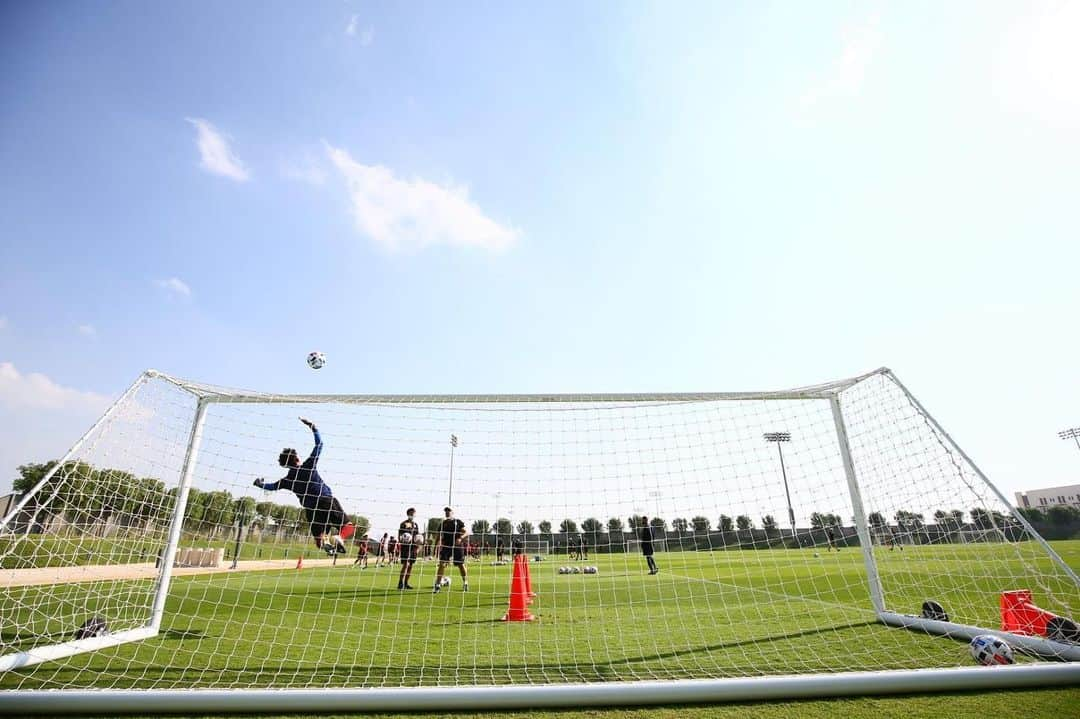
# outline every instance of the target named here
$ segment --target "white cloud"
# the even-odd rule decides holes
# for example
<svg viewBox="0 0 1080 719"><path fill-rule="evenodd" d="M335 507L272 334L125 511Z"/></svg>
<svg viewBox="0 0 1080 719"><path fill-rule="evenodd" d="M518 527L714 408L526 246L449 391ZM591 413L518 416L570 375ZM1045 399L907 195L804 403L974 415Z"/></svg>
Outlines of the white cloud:
<svg viewBox="0 0 1080 719"><path fill-rule="evenodd" d="M191 297L191 288L184 282L175 276L167 279L162 279L156 280L155 284L159 287L179 296L186 297Z"/></svg>
<svg viewBox="0 0 1080 719"><path fill-rule="evenodd" d="M93 325L89 324L83 324L78 326L77 330L81 335L92 338L96 336L96 329Z"/></svg>
<svg viewBox="0 0 1080 719"><path fill-rule="evenodd" d="M842 41L839 56L833 61L828 69L817 76L799 99L799 109L804 112L811 110L820 103L828 100L856 96L861 92L868 69L873 61L881 43L881 33L878 27L880 18L878 14L874 14L858 22L850 24L841 29Z"/></svg>
<svg viewBox="0 0 1080 719"><path fill-rule="evenodd" d="M467 188L462 186L443 186L421 178L406 180L396 177L390 169L376 165L364 165L354 160L347 151L327 145L328 157L343 177L350 196L357 229L379 244L390 249L421 248L433 245L446 245L494 250L503 250L515 243L521 234L517 229L502 225L487 216L470 200Z"/></svg>
<svg viewBox="0 0 1080 719"><path fill-rule="evenodd" d="M45 375L39 373L21 374L11 362L2 362L0 366L0 406L12 410L42 409L85 410L101 411L109 404L109 398L93 392L86 392L61 386Z"/></svg>
<svg viewBox="0 0 1080 719"><path fill-rule="evenodd" d="M199 118L186 118L197 130L197 145L201 158L200 166L208 172L230 178L239 182L247 181L251 175L231 149L228 142L230 138L219 131L209 121Z"/></svg>
<svg viewBox="0 0 1080 719"><path fill-rule="evenodd" d="M359 41L362 46L367 47L373 42L374 36L374 31L373 27L369 26L361 28L359 24L360 15L353 14L350 18L345 30L345 33L350 36L355 36L359 35Z"/></svg>

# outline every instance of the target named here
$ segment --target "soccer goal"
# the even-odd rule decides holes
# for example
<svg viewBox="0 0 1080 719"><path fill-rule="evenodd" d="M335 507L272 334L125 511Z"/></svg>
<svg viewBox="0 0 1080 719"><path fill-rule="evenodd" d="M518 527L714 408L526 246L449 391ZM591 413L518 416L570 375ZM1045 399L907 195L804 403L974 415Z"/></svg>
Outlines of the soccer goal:
<svg viewBox="0 0 1080 719"><path fill-rule="evenodd" d="M278 711L427 710L668 703L1051 685L1080 682L1080 583L1075 570L1021 516L890 370L882 369L858 377L794 390L671 394L523 395L288 395L226 389L147 371L19 498L0 524L0 711L22 713ZM308 459L316 438L298 416L315 423L322 441L316 469L358 531L347 542L349 557L329 559L314 543L312 523L291 491L260 489L285 474L277 459L285 447ZM447 549L444 582L436 582L441 534L444 508L481 535L504 518L522 533L508 535L530 554L585 541L588 567L535 563L526 582L521 561L499 564ZM424 519L424 542L406 588L399 589L401 554L379 553L381 536L394 537L410 506ZM1017 656L1013 666L975 667L967 642L987 632L1006 640ZM655 571L639 553L631 525L646 510L655 526ZM501 622L508 600L537 622Z"/></svg>
<svg viewBox="0 0 1080 719"><path fill-rule="evenodd" d="M624 550L628 553L640 553L641 549L641 543L639 539L630 539L625 541ZM667 540L665 539L654 539L652 543L655 552L664 552L668 551Z"/></svg>

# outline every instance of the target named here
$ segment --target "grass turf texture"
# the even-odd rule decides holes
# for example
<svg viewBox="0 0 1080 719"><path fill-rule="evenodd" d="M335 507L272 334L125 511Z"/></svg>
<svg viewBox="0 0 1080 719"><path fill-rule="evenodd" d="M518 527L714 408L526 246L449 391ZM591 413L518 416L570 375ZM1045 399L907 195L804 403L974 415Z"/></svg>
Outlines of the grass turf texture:
<svg viewBox="0 0 1080 719"><path fill-rule="evenodd" d="M433 563L419 562L412 582L420 588L404 594L395 590L397 569L357 570L348 559L331 568L175 577L160 637L3 674L0 689L82 687L190 688L195 687L339 687L573 682L959 666L970 664L966 643L881 626L869 610L860 551L813 554L807 549L658 554L663 573L649 578L640 555L597 555L585 563L600 566L600 575L557 575L563 556L532 565L539 623L507 625L497 621L506 608L511 566L470 565L470 592L464 593L455 571L451 590L432 596ZM927 586L953 586L932 596L950 609L961 592L987 599L976 613L986 626L997 626L997 587L989 581L972 583L988 553L1001 551L995 544L907 547L904 552L877 552L891 606L915 614L926 597L889 588L889 576L923 574ZM6 627L34 616L33 629L63 642L74 630L57 619L75 607L83 614L101 613L116 627L124 620L116 606L100 604L101 584L88 583L18 589L19 616L7 615ZM956 716L950 701L987 707L987 694L926 698L942 715ZM1046 709L1077 703L1077 691L1005 693L1038 697L1056 695ZM1080 541L1053 543L1070 566L1080 566ZM40 639L3 630L6 651L27 648ZM133 599L144 596L148 582L122 582ZM804 715L815 702L789 702L790 715ZM609 716L604 712L550 713L538 716ZM825 706L885 706L839 699ZM790 595L797 586L805 598Z"/></svg>

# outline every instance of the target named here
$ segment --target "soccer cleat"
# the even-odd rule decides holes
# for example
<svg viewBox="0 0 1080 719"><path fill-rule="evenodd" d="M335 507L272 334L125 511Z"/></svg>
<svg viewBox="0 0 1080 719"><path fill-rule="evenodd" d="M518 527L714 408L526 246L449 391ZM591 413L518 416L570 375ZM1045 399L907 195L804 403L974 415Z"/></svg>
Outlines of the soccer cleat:
<svg viewBox="0 0 1080 719"><path fill-rule="evenodd" d="M412 590L416 588L408 584L404 584L404 589L408 590Z"/></svg>
<svg viewBox="0 0 1080 719"><path fill-rule="evenodd" d="M439 585L435 585L433 590L433 594L438 594L440 591L441 587Z"/></svg>
<svg viewBox="0 0 1080 719"><path fill-rule="evenodd" d="M469 590L469 586L467 582L463 583L463 591L467 591L466 592Z"/></svg>

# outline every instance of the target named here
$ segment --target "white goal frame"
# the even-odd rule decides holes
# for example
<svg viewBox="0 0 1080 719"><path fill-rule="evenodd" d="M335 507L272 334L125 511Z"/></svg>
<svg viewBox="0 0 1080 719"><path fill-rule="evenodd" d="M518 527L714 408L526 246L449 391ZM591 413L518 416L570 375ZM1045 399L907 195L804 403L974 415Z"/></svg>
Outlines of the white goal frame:
<svg viewBox="0 0 1080 719"><path fill-rule="evenodd" d="M1080 645L887 611L869 527L850 450L840 399L840 392L878 374L889 378L1006 507L1014 507L887 367L857 377L793 390L756 392L628 394L470 395L275 395L234 391L184 381L154 370L145 371L0 522L0 530L5 529L25 505L137 389L152 379L164 380L196 397L196 408L188 440L166 546L161 559L150 619L144 627L100 637L73 641L0 656L0 672L157 636L160 628L171 581L187 501L199 455L206 409L212 403L305 403L346 402L374 404L426 403L468 403L669 402L783 399L829 401L861 547L870 599L879 621L886 625L963 639L992 632L1024 652L1065 662L999 667L942 668L740 678L633 681L556 685L331 689L257 689L0 691L0 713L43 714L102 712L129 712L400 711L433 711L708 702L966 690L1080 684ZM1077 587L1080 578L1018 512L1016 519Z"/></svg>

